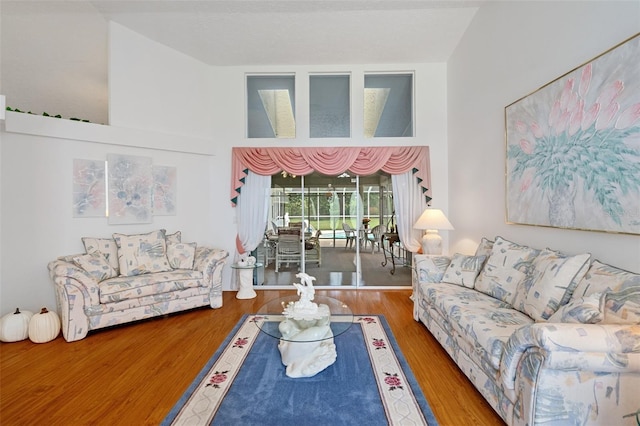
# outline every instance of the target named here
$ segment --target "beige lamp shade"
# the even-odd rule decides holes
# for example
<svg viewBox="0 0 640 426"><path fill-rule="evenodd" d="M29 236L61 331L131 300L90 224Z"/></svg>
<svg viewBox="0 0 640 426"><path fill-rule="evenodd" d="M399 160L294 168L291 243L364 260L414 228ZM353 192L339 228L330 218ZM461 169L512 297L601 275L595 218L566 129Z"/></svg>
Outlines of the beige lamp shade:
<svg viewBox="0 0 640 426"><path fill-rule="evenodd" d="M426 231L423 237L422 246L423 254L432 255L442 255L442 237L438 234L438 230L454 230L452 225L441 210L428 208L421 215L414 225L414 229L421 229Z"/></svg>

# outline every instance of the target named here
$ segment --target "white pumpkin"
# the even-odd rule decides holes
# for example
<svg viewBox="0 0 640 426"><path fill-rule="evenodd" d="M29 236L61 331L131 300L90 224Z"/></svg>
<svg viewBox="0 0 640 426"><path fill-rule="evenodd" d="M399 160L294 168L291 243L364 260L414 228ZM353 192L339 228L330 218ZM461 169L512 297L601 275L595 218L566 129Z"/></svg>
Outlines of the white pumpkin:
<svg viewBox="0 0 640 426"><path fill-rule="evenodd" d="M29 337L32 342L37 343L43 343L51 341L57 337L61 328L61 322L56 312L52 311L48 311L46 307L43 307L40 313L33 315L29 324Z"/></svg>
<svg viewBox="0 0 640 426"><path fill-rule="evenodd" d="M25 310L21 311L17 308L15 312L6 315L0 318L0 341L5 342L15 342L27 339L29 322L33 315L33 313Z"/></svg>

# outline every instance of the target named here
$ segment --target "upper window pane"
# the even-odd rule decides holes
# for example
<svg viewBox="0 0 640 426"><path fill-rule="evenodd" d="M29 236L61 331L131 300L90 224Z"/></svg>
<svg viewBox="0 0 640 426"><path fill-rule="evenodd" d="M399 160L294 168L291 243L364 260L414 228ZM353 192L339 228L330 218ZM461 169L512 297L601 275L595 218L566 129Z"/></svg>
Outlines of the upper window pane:
<svg viewBox="0 0 640 426"><path fill-rule="evenodd" d="M413 74L373 74L365 76L364 103L364 137L413 137L413 102L412 98L413 90L412 84L413 80Z"/></svg>
<svg viewBox="0 0 640 426"><path fill-rule="evenodd" d="M290 76L247 76L247 134L249 138L295 138L295 76Z"/></svg>
<svg viewBox="0 0 640 426"><path fill-rule="evenodd" d="M350 79L349 75L315 75L310 77L310 91L309 95L310 109L310 138L335 137L350 137Z"/></svg>

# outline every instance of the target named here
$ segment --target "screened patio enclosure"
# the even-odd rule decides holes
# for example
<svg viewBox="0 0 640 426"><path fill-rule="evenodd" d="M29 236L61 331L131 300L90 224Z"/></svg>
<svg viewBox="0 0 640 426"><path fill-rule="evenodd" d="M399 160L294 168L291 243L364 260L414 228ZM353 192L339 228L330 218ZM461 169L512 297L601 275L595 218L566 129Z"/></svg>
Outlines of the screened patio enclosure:
<svg viewBox="0 0 640 426"><path fill-rule="evenodd" d="M345 236L342 224L346 223L356 230L362 227L366 221L368 229L380 224L388 227L394 223L393 211L393 194L390 175L383 172L368 176L359 176L359 187L356 186L356 177L345 173L337 177L327 176L315 172L304 177L304 189L302 185L302 177L279 173L272 176L272 180L268 221L270 228L287 226L291 223L303 223L308 232L320 231L320 239L330 242L331 246L344 245ZM304 210L302 203L304 197Z"/></svg>

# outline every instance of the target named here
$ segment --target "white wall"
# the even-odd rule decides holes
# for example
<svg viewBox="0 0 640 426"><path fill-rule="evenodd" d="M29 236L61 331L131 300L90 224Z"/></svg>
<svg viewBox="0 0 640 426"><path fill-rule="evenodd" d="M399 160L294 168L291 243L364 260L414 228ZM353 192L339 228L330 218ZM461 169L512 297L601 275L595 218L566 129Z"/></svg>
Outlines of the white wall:
<svg viewBox="0 0 640 426"><path fill-rule="evenodd" d="M481 237L499 235L517 242L540 248L548 247L570 253L591 252L593 257L622 268L640 272L640 240L638 236L505 224L505 162L504 107L589 60L640 31L640 2L533 2L487 2L480 9L448 63L450 218L456 230L452 232L452 252L472 253Z"/></svg>
<svg viewBox="0 0 640 426"><path fill-rule="evenodd" d="M81 236L107 237L115 232L136 233L165 227L168 231L182 230L184 240L213 245L230 251L234 250L236 233L235 212L230 203L231 148L235 146L330 146L427 145L431 146L433 195L437 205L446 209L448 198L446 132L446 64L401 64L381 66L358 65L346 67L289 66L254 69L227 67L205 67L200 63L117 25L110 24L110 48L109 81L111 126L86 125L69 121L11 113L1 134L0 157L0 174L1 192L0 312L9 312L17 306L33 310L56 304L53 289L47 274L46 264L57 256L82 252ZM176 216L155 217L152 224L109 226L106 218L72 218L71 177L73 158L102 159L109 153L150 156L155 164L175 166L178 170L178 212ZM361 137L364 72L415 71L415 89L416 137L366 140ZM249 140L245 138L245 72L296 72L297 114L298 136L295 140ZM333 71L352 73L352 139L308 139L308 73ZM226 267L223 277L224 289L230 289L231 270Z"/></svg>
<svg viewBox="0 0 640 426"><path fill-rule="evenodd" d="M233 252L237 230L234 210L230 204L231 151L233 147L246 146L280 147L285 146L337 146L430 145L434 204L446 209L448 201L447 153L446 144L446 64L394 64L389 65L311 66L287 66L254 68L240 67L210 67L214 108L209 118L214 129L212 139L216 147L212 178L213 184L224 196L212 196L210 200L211 208L215 215L213 220L220 246ZM364 72L407 71L415 72L415 111L416 121L415 138L389 138L365 139L361 136L363 132L363 100ZM296 115L297 137L293 139L246 139L245 78L246 73L294 73L296 77ZM351 74L352 90L352 138L309 139L309 121L308 74L319 72L345 72ZM161 114L143 117L148 127L163 126L165 118ZM153 98L133 99L140 111L152 107ZM125 103L127 90L122 90L112 82L111 92L118 92ZM223 280L224 289L230 289L230 273L227 269ZM130 77L125 87L135 86L136 82ZM183 124L179 119L172 124L178 126ZM136 125L133 120L128 125ZM189 131L185 128L178 131Z"/></svg>
<svg viewBox="0 0 640 426"><path fill-rule="evenodd" d="M112 30L110 72L111 115L115 125L139 130L90 143L93 136L43 136L41 132L0 132L1 235L0 270L0 312L7 312L18 306L34 310L55 304L52 286L47 275L46 263L57 256L82 251L81 236L108 236L115 232L143 232L163 227L170 231L183 230L185 240L234 250L236 230L234 212L229 201L231 147L240 146L430 145L434 206L445 209L457 230L448 233L452 241L450 252L472 252L480 237L500 235L518 242L572 252L589 251L605 262L637 271L640 257L640 238L633 236L510 225L504 223L504 106L589 59L639 30L638 3L584 2L557 3L522 2L512 3L487 2L482 6L449 64L354 65L347 67L286 66L255 69L209 67L122 28ZM73 219L71 209L71 174L73 158L103 159L108 152L150 156L155 163L178 167L178 215L155 218L153 224L109 226L105 218ZM416 137L367 140L360 137L362 126L362 89L364 72L416 71ZM249 140L245 138L245 72L296 72L298 138L294 140ZM308 73L346 71L352 74L352 139L308 139ZM223 276L225 288L229 288L229 267Z"/></svg>
<svg viewBox="0 0 640 426"><path fill-rule="evenodd" d="M215 81L214 93L218 101L213 115L215 120L215 133L214 138L219 149L220 168L216 170L221 181L230 186L231 163L231 147L242 146L282 147L295 146L375 146L426 145L430 146L433 205L446 209L448 202L448 188L446 135L446 64L394 64L390 65L309 66L290 66L253 68L243 67L214 67ZM365 139L363 135L363 100L365 72L382 72L409 71L415 73L415 115L416 119L415 138L387 138ZM295 139L246 139L245 88L245 77L246 73L294 73L296 77L296 125L297 135ZM351 77L351 108L352 138L309 138L309 97L308 74L323 73L349 73ZM222 230L227 238L235 239L234 211L229 204L224 204L225 209L221 214L226 228ZM226 235L230 229L234 231L233 236ZM449 242L445 238L444 247Z"/></svg>
<svg viewBox="0 0 640 426"><path fill-rule="evenodd" d="M175 50L151 40L116 23L109 22L109 124L116 126L141 129L172 134L179 134L209 138L213 132L211 117L213 105L217 98L212 94L211 89L213 75L209 66Z"/></svg>
<svg viewBox="0 0 640 426"><path fill-rule="evenodd" d="M0 256L0 312L6 313L18 307L37 311L43 306L55 308L53 286L48 276L47 263L59 256L83 252L81 236L109 237L114 233L138 233L163 228L170 232L182 230L183 240L218 246L214 217L215 213L210 203L211 197L224 197L223 193L213 183L212 177L216 157L208 155L126 146L120 144L122 129L112 143L7 132L3 129L1 133L0 157L2 213L0 220L0 242L2 249ZM173 216L156 216L150 224L110 226L106 218L72 218L72 173L73 159L105 160L108 153L113 153L151 157L153 164L177 167L177 214ZM6 125L12 128L12 120L19 119L59 122L56 118L31 117L24 114L8 113ZM134 136L149 144L158 139L158 134L135 131ZM66 122L73 126L82 126L82 123Z"/></svg>
<svg viewBox="0 0 640 426"><path fill-rule="evenodd" d="M8 2L2 1L0 16L0 93L6 95L7 106L39 114L46 112L51 115L59 114L66 118L75 117L97 123L108 123L107 60L107 21L97 11L93 5L86 1L62 2L45 2L35 3L30 1ZM34 66L34 57L41 61L38 66Z"/></svg>
<svg viewBox="0 0 640 426"><path fill-rule="evenodd" d="M227 226L218 219L222 201L228 199L228 173L223 177L218 174L221 162L230 160L216 157L217 149L212 134L211 110L214 98L210 95L212 74L207 66L114 24L110 32L110 112L117 127L103 126L9 112L0 137L0 173L2 214L0 218L0 313L8 312L17 307L36 310L43 306L55 307L55 296L47 271L47 263L58 256L83 252L81 237L86 236L107 237L115 232L137 233L165 227L170 232L181 230L185 241L193 241L229 250L234 247L233 238L219 236L219 230ZM177 167L178 188L176 216L155 216L151 224L109 226L106 218L72 218L71 178L73 159L104 159L108 153L136 155L151 157L154 164Z"/></svg>

